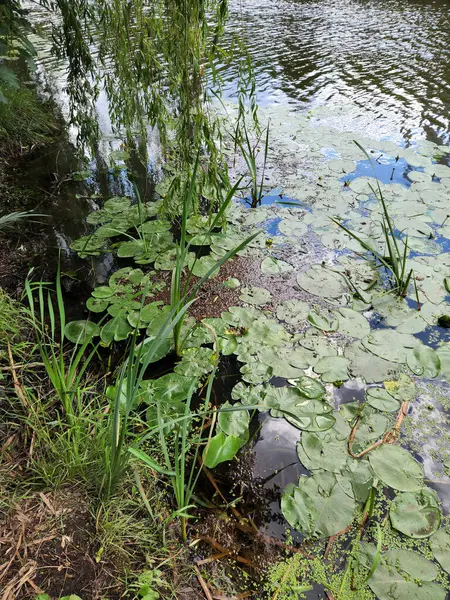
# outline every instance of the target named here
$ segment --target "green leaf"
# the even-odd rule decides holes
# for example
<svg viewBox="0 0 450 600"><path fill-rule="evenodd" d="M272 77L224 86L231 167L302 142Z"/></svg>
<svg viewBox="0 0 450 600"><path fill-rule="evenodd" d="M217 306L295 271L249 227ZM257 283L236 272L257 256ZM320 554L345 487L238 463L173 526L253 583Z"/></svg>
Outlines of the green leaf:
<svg viewBox="0 0 450 600"><path fill-rule="evenodd" d="M100 329L97 323L90 321L82 320L78 320L67 323L64 330L64 336L70 341L75 344L82 344L88 339L98 336L100 333Z"/></svg>
<svg viewBox="0 0 450 600"><path fill-rule="evenodd" d="M269 291L263 288L257 287L244 287L239 297L243 302L254 305L261 305L266 304L270 301L272 297Z"/></svg>
<svg viewBox="0 0 450 600"><path fill-rule="evenodd" d="M213 468L219 464L231 460L244 445L248 441L248 437L228 436L221 431L213 437L211 438L210 442L206 447L203 453L203 461L206 467Z"/></svg>
<svg viewBox="0 0 450 600"><path fill-rule="evenodd" d="M319 360L314 367L315 372L321 375L322 381L332 383L339 381L344 381L348 379L348 367L349 363L348 359L342 356L328 356Z"/></svg>
<svg viewBox="0 0 450 600"><path fill-rule="evenodd" d="M425 538L430 536L440 527L441 517L438 499L435 492L428 488L424 488L415 493L407 492L398 495L393 501L390 508L390 518L392 526L402 533L412 538Z"/></svg>
<svg viewBox="0 0 450 600"><path fill-rule="evenodd" d="M113 340L116 341L120 341L124 340L128 337L132 330L132 329L125 316L119 314L104 324L101 330L100 335L102 342L106 344L110 344Z"/></svg>
<svg viewBox="0 0 450 600"><path fill-rule="evenodd" d="M318 379L315 379L308 376L302 376L296 383L297 388L304 397L309 398L322 398L326 392L325 388Z"/></svg>
<svg viewBox="0 0 450 600"><path fill-rule="evenodd" d="M438 354L431 348L425 345L421 345L416 347L407 354L407 363L412 372L416 375L428 378L434 378L439 375L441 368L440 360Z"/></svg>
<svg viewBox="0 0 450 600"><path fill-rule="evenodd" d="M355 310L348 308L339 308L337 312L338 322L338 331L350 337L361 339L370 334L370 324L364 316Z"/></svg>
<svg viewBox="0 0 450 600"><path fill-rule="evenodd" d="M366 389L366 401L369 405L378 410L385 412L395 412L399 410L400 406L400 402L387 392L384 388L378 387L374 387Z"/></svg>
<svg viewBox="0 0 450 600"><path fill-rule="evenodd" d="M100 299L92 297L89 297L86 303L86 308L90 311L95 313L99 313L105 311L107 308L109 304L109 299Z"/></svg>
<svg viewBox="0 0 450 600"><path fill-rule="evenodd" d="M369 461L372 468L378 478L386 485L400 491L416 492L423 487L423 468L411 455L408 451L398 446L388 444L384 444L369 453Z"/></svg>
<svg viewBox="0 0 450 600"><path fill-rule="evenodd" d="M327 538L338 533L347 527L354 520L355 501L346 494L338 484L334 473L320 472L310 477L300 477L298 487L287 488L282 497L281 503L282 513L291 526L309 537Z"/></svg>
<svg viewBox="0 0 450 600"><path fill-rule="evenodd" d="M313 265L306 273L300 273L297 277L297 282L300 287L309 293L322 298L324 297L334 299L340 298L347 290L343 278L320 265Z"/></svg>
<svg viewBox="0 0 450 600"><path fill-rule="evenodd" d="M445 571L450 574L450 534L444 529L439 529L430 539L430 544L434 557Z"/></svg>
<svg viewBox="0 0 450 600"><path fill-rule="evenodd" d="M230 436L236 436L240 437L245 435L248 431L249 423L249 415L247 410L223 411L222 409L231 407L232 405L227 401L222 406L219 412L218 419L218 425L222 432ZM232 406L236 408L243 406L238 403Z"/></svg>
<svg viewBox="0 0 450 600"><path fill-rule="evenodd" d="M405 363L408 351L414 348L420 344L420 340L409 334L402 334L392 329L381 329L373 332L368 336L362 340L362 344L372 353L386 360L397 363Z"/></svg>
<svg viewBox="0 0 450 600"><path fill-rule="evenodd" d="M393 550L383 555L381 562L368 582L370 587L379 600L445 600L446 593L439 585L430 582L438 575L434 565L415 552L411 552L404 550Z"/></svg>
<svg viewBox="0 0 450 600"><path fill-rule="evenodd" d="M153 383L154 396L156 401L165 402L177 402L185 400L191 395L197 384L196 379L192 377L188 377L175 373L169 373L157 379Z"/></svg>
<svg viewBox="0 0 450 600"><path fill-rule="evenodd" d="M174 371L177 373L186 377L200 377L212 371L214 366L215 353L213 349L200 347L201 348L189 348L182 351L182 360L175 366Z"/></svg>
<svg viewBox="0 0 450 600"><path fill-rule="evenodd" d="M326 332L330 332L338 330L339 322L337 319L331 318L323 311L324 310L320 311L316 309L309 313L307 319L312 326L318 329Z"/></svg>
<svg viewBox="0 0 450 600"><path fill-rule="evenodd" d="M339 473L346 464L349 457L347 446L347 442L351 427L347 426L348 431L344 434L333 427L324 432L303 432L301 438L301 447L309 460L309 464L303 464L307 469L321 469L335 473ZM301 456L298 457L302 460Z"/></svg>
<svg viewBox="0 0 450 600"><path fill-rule="evenodd" d="M277 318L291 325L299 325L307 319L310 309L309 305L304 301L292 299L294 300L286 300L279 305L276 312Z"/></svg>
<svg viewBox="0 0 450 600"><path fill-rule="evenodd" d="M293 266L283 260L279 260L272 257L266 257L261 264L261 270L263 274L270 275L279 275L293 271Z"/></svg>
<svg viewBox="0 0 450 600"><path fill-rule="evenodd" d="M415 398L416 389L415 384L412 380L408 375L401 373L396 380L392 381L384 381L384 386L387 392L393 397L401 402L410 401Z"/></svg>

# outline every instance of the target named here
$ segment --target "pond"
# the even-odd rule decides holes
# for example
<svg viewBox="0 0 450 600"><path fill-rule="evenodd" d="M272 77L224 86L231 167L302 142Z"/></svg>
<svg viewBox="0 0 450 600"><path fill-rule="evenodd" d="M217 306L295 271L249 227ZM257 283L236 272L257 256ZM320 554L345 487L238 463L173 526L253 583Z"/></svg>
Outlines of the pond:
<svg viewBox="0 0 450 600"><path fill-rule="evenodd" d="M221 399L265 407L251 422L251 441L240 455L239 479L233 491L243 497L243 506L255 511L258 531L277 539L285 539L288 519L295 541L301 538L297 531L330 537L349 526L356 503L368 497L355 486L370 481L368 464L382 482L401 493L405 503L425 483L438 494L443 514L450 511L448 446L450 385L450 330L441 324L448 311L450 287L450 84L450 14L448 2L296 1L245 0L231 3L228 33L238 29L247 41L254 63L260 123L270 123L270 140L262 206L252 209L237 200L227 214L229 237L237 244L250 233L262 232L209 288L208 310L199 317L213 317L216 334L229 342L228 327L241 332L216 380ZM114 245L118 255L103 251L112 234L110 206L126 220L136 218L126 201L103 206L98 196L133 195L127 172L138 169L145 200L154 198L154 180L159 181L157 137L149 136L151 165L147 168L120 154L122 140L112 133L105 103L99 98L98 115L102 136L99 159L92 161L77 208L65 217L64 198L54 207L53 222L59 224L67 218L79 225L77 235L63 227L56 231L56 246L90 257L95 268L94 285L105 284L113 270L152 263L162 273L169 271L174 261L170 224L161 218L160 229L150 223L144 233L171 239L152 259L140 243L120 240ZM31 19L38 27L35 42L39 50L40 75L55 92L66 112L64 66L50 56L46 15L30 3ZM403 279L412 272L406 301L387 293L392 257L388 262L380 245L385 229L391 227L405 251ZM390 456L393 446L381 445L356 467L348 458L346 441L353 435L357 455L391 432L407 413L409 417L400 438L411 453ZM307 524L297 497L321 499L323 488L342 507L335 524L323 523L311 508ZM225 84L225 121L236 113L236 73L234 65L221 69ZM88 306L94 314L107 311L114 287L111 283L89 297ZM213 238L210 257L217 259L229 249L223 240ZM368 244L385 268L359 256ZM390 461L394 466L404 459L408 473L386 473ZM222 290L221 284L230 276L239 279L238 288ZM310 475L310 490L295 487L300 475ZM175 370L183 376L194 363L184 358ZM97 224L96 238L75 243L75 237L92 232ZM196 236L206 231L203 224L195 222L188 231ZM219 469L230 486L235 474L222 465ZM232 418L219 435L240 427ZM205 253L197 276L203 275L209 264ZM351 473L345 485L338 482L345 468ZM374 592L387 599L382 580ZM104 342L115 336L112 329L102 331ZM349 426L358 414L359 432ZM380 196L389 205L389 217L384 211ZM434 512L434 493L426 506ZM153 218L156 211L149 207L146 218ZM435 583L427 583L431 599ZM155 188L163 194L164 179ZM210 299L220 293L219 303ZM434 597L443 598L440 588Z"/></svg>

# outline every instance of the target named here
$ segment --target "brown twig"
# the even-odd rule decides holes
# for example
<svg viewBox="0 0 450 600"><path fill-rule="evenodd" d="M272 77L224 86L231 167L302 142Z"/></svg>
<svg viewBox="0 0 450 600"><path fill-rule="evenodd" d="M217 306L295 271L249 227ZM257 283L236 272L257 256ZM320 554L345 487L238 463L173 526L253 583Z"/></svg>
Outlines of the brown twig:
<svg viewBox="0 0 450 600"><path fill-rule="evenodd" d="M409 403L408 401L403 402L398 414L396 422L393 428L389 431L379 440L357 454L353 453L352 449L356 433L360 420L360 416L358 416L352 429L348 441L348 451L352 458L359 459L378 447L384 444L390 444L395 443L398 439L400 429L404 418L407 414Z"/></svg>
<svg viewBox="0 0 450 600"><path fill-rule="evenodd" d="M207 600L214 600L207 585L200 572L199 568L195 565L194 566L194 570L196 571L196 575L199 582L201 586Z"/></svg>

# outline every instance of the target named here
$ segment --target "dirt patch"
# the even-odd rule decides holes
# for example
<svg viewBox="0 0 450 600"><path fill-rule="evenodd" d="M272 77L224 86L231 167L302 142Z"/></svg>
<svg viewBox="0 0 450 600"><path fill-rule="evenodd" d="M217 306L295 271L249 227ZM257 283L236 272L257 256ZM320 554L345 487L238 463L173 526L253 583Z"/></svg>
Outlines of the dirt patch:
<svg viewBox="0 0 450 600"><path fill-rule="evenodd" d="M90 512L87 499L75 488L65 488L53 493L38 492L12 506L0 521L0 546L3 563L0 567L0 582L3 592L0 600L17 600L31 598L35 593L44 592L55 598L73 593L93 600L103 596L112 583L105 578L105 573L95 561L96 547L94 540L95 530L95 520ZM108 592L110 598L115 597Z"/></svg>

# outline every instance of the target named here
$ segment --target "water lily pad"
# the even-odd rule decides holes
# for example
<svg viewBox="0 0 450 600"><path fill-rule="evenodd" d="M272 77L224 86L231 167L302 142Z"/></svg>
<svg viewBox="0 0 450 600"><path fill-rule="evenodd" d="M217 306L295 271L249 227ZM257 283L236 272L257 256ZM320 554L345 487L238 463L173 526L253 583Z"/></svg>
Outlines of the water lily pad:
<svg viewBox="0 0 450 600"><path fill-rule="evenodd" d="M434 378L438 376L440 372L441 366L439 355L431 348L421 344L410 351L407 356L407 363L409 367L414 374L428 378Z"/></svg>
<svg viewBox="0 0 450 600"><path fill-rule="evenodd" d="M307 319L310 309L309 305L307 303L300 300L293 299L284 301L278 306L276 314L278 319L292 325L298 325Z"/></svg>
<svg viewBox="0 0 450 600"><path fill-rule="evenodd" d="M302 376L296 383L297 388L304 397L312 399L323 398L326 392L324 387L317 378L315 379L308 376Z"/></svg>
<svg viewBox="0 0 450 600"><path fill-rule="evenodd" d="M400 407L400 402L388 393L386 389L379 387L373 387L366 390L366 400L369 405L381 411L386 412L397 412Z"/></svg>
<svg viewBox="0 0 450 600"><path fill-rule="evenodd" d="M263 274L270 275L280 275L286 273L291 272L293 269L292 265L282 260L271 257L266 257L261 264L261 270Z"/></svg>
<svg viewBox="0 0 450 600"><path fill-rule="evenodd" d="M349 362L347 358L343 356L328 356L320 359L313 368L315 372L321 375L322 381L332 383L339 381L344 381L348 379L348 368Z"/></svg>
<svg viewBox="0 0 450 600"><path fill-rule="evenodd" d="M182 352L182 359L174 368L175 373L177 373L186 377L200 377L212 371L214 367L215 355L215 351L209 348L199 347L201 348L188 348Z"/></svg>
<svg viewBox="0 0 450 600"><path fill-rule="evenodd" d="M278 228L280 232L288 236L297 237L302 237L306 234L308 229L307 224L301 221L294 219L282 219L278 224Z"/></svg>
<svg viewBox="0 0 450 600"><path fill-rule="evenodd" d="M433 165L425 167L424 172L432 177L443 178L450 178L450 167L440 164L433 164Z"/></svg>
<svg viewBox="0 0 450 600"><path fill-rule="evenodd" d="M432 179L432 177L428 174L424 172L418 171L412 171L407 174L407 178L412 182L415 183L431 183Z"/></svg>
<svg viewBox="0 0 450 600"><path fill-rule="evenodd" d="M240 370L243 380L249 383L255 384L260 383L268 382L273 375L272 367L255 361L243 365Z"/></svg>
<svg viewBox="0 0 450 600"><path fill-rule="evenodd" d="M367 583L380 600L445 600L446 594L445 590L431 581L438 575L434 565L417 553L404 550L393 550L383 555L381 563Z"/></svg>
<svg viewBox="0 0 450 600"><path fill-rule="evenodd" d="M253 307L242 307L232 306L226 311L221 313L222 319L231 326L240 327L247 329L258 319L263 319L265 318L261 311Z"/></svg>
<svg viewBox="0 0 450 600"><path fill-rule="evenodd" d="M64 336L70 341L75 344L83 344L87 340L97 336L101 333L98 324L91 321L83 320L79 320L77 321L72 321L66 324L64 331Z"/></svg>
<svg viewBox="0 0 450 600"><path fill-rule="evenodd" d="M303 465L310 470L317 469L321 469L335 473L339 473L346 464L349 457L347 446L348 435L350 434L350 427L347 425L348 431L346 435L332 428L324 432L303 432L301 438L301 447L309 460L308 464Z"/></svg>
<svg viewBox="0 0 450 600"><path fill-rule="evenodd" d="M450 573L450 534L444 529L440 529L431 537L430 541L430 545L434 556L444 570L448 573Z"/></svg>
<svg viewBox="0 0 450 600"><path fill-rule="evenodd" d="M349 308L339 308L337 312L338 322L338 331L350 337L361 339L370 334L370 325L366 318L359 312Z"/></svg>
<svg viewBox="0 0 450 600"><path fill-rule="evenodd" d="M244 436L248 432L249 420L249 416L248 411L243 409L244 410L226 411L220 410L218 417L218 427L226 434L232 436ZM229 402L225 402L220 409L229 408L232 406ZM237 408L243 405L236 403L233 407Z"/></svg>
<svg viewBox="0 0 450 600"><path fill-rule="evenodd" d="M369 453L369 461L372 468L379 479L386 485L400 491L415 492L423 487L423 468L411 455L408 451L398 446L388 444L384 444Z"/></svg>
<svg viewBox="0 0 450 600"><path fill-rule="evenodd" d="M272 297L269 291L263 288L257 287L247 287L242 289L242 293L239 297L243 302L254 305L262 305L270 302Z"/></svg>
<svg viewBox="0 0 450 600"><path fill-rule="evenodd" d="M222 285L230 289L237 289L239 286L240 288L241 283L239 279L232 277L224 281Z"/></svg>
<svg viewBox="0 0 450 600"><path fill-rule="evenodd" d="M420 344L420 340L409 334L401 334L392 329L380 329L373 332L361 341L364 347L375 355L392 362L399 363L405 363L408 351Z"/></svg>
<svg viewBox="0 0 450 600"><path fill-rule="evenodd" d="M283 515L291 526L309 537L327 538L338 533L344 529L354 520L355 503L354 499L349 498L338 484L334 473L320 472L310 477L301 477L297 487L292 486L287 488L282 496L281 505Z"/></svg>
<svg viewBox="0 0 450 600"><path fill-rule="evenodd" d="M313 265L307 272L301 273L297 276L297 283L301 288L311 294L316 296L334 299L340 298L347 290L345 284L344 279L335 273L319 265Z"/></svg>
<svg viewBox="0 0 450 600"><path fill-rule="evenodd" d="M436 493L428 488L423 488L416 493L406 492L398 495L393 501L390 508L390 518L392 526L402 533L412 538L425 538L431 536L440 527L441 517L438 499Z"/></svg>
<svg viewBox="0 0 450 600"><path fill-rule="evenodd" d="M316 309L309 313L307 319L312 326L316 328L325 332L329 332L336 331L339 325L339 321L331 316L328 315L324 310L320 310Z"/></svg>
<svg viewBox="0 0 450 600"><path fill-rule="evenodd" d="M403 373L401 373L396 380L392 381L385 381L384 386L388 393L397 400L402 401L400 402L410 401L414 399L416 391L416 387L415 384L409 376Z"/></svg>

